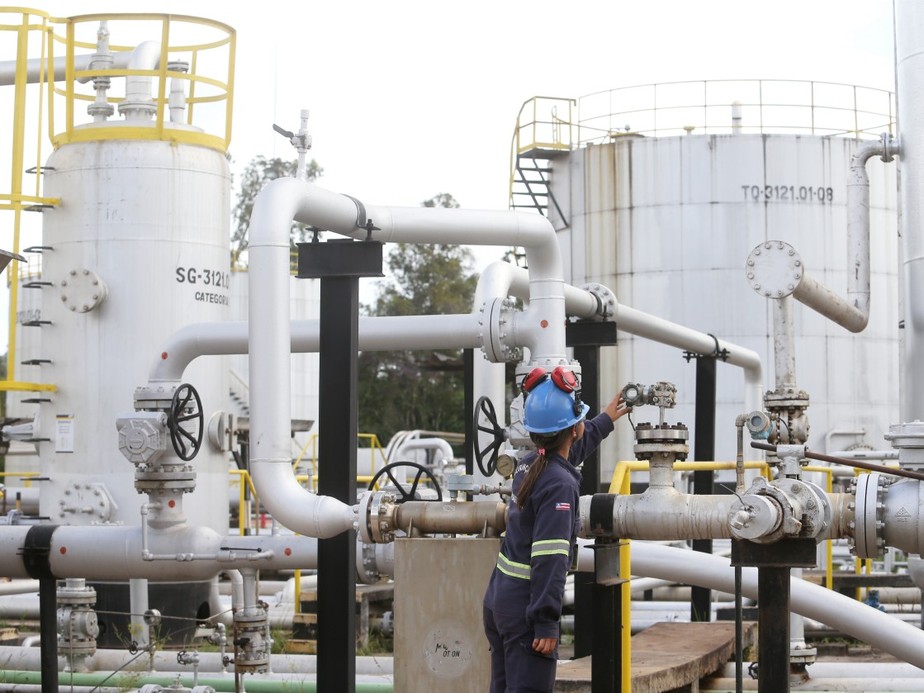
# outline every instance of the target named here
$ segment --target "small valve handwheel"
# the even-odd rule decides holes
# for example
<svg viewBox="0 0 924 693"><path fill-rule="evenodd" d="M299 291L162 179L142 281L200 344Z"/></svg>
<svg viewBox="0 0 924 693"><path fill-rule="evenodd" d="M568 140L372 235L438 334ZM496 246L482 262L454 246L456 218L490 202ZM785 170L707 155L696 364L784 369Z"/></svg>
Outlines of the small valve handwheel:
<svg viewBox="0 0 924 693"><path fill-rule="evenodd" d="M498 424L495 407L489 397L483 396L476 401L473 425L475 432L475 457L479 469L485 477L490 477L495 473L498 455L500 448L506 439L505 429ZM487 433L491 435L491 440L483 446L480 444L479 433ZM482 416L487 422L482 424Z"/></svg>
<svg viewBox="0 0 924 693"><path fill-rule="evenodd" d="M167 424L169 430L174 451L179 458L185 461L190 461L197 455L201 445L204 430L201 400L195 388L189 384L182 384L176 390L173 397L168 415Z"/></svg>
<svg viewBox="0 0 924 693"><path fill-rule="evenodd" d="M430 471L422 465L408 461L400 461L387 464L373 476L368 485L368 490L373 490L382 476L386 476L400 496L395 502L400 504L407 501L420 500L417 496L417 490L422 478L426 477L437 493L436 501L443 501L442 492L436 479ZM392 474L392 470L399 467L408 467L416 470L416 474L408 489L406 486L407 482L401 482Z"/></svg>

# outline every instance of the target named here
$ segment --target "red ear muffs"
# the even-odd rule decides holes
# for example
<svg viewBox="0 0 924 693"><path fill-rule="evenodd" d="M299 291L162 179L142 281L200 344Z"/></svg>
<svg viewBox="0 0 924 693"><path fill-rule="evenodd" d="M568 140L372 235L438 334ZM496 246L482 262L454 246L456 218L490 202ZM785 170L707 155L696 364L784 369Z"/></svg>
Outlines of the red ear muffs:
<svg viewBox="0 0 924 693"><path fill-rule="evenodd" d="M556 385L560 389L566 392L573 392L581 390L580 384L575 373L571 370L558 366L551 373L552 380Z"/></svg>
<svg viewBox="0 0 924 693"><path fill-rule="evenodd" d="M521 389L523 393L528 393L534 389L537 385L545 380L548 376L547 372L542 367L536 367L529 372L523 379L521 383Z"/></svg>

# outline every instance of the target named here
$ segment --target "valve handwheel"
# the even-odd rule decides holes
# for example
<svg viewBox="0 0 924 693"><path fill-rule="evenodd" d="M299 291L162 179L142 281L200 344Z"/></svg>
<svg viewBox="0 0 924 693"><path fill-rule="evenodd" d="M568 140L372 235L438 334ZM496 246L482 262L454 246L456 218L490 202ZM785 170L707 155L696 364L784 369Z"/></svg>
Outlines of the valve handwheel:
<svg viewBox="0 0 924 693"><path fill-rule="evenodd" d="M181 384L175 392L171 404L167 422L174 451L179 458L185 461L191 460L197 455L201 445L204 430L202 405L198 393L191 384Z"/></svg>
<svg viewBox="0 0 924 693"><path fill-rule="evenodd" d="M479 469L484 476L489 477L495 473L499 449L506 439L505 429L498 424L495 407L489 397L483 396L476 401L473 426L475 432L475 457ZM479 432L492 434L491 441L482 447L479 442ZM480 421L482 417L487 420L485 424Z"/></svg>
<svg viewBox="0 0 924 693"><path fill-rule="evenodd" d="M443 501L442 492L436 479L426 467L417 463L406 461L401 461L388 464L383 467L373 476L368 485L368 490L373 490L381 477L385 475L401 496L396 502L400 504L410 500L420 500L415 496L422 477L426 477L432 484L437 493L437 501ZM404 466L417 470L409 489L404 487L407 482L399 482L392 473L393 469Z"/></svg>

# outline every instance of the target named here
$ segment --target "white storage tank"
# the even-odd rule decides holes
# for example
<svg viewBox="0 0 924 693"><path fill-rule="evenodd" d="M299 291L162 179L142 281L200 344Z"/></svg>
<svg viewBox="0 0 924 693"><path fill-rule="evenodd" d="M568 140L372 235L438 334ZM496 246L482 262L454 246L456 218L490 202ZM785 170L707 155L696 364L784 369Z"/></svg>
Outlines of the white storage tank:
<svg viewBox="0 0 924 693"><path fill-rule="evenodd" d="M120 453L116 419L134 411L134 388L147 385L150 371L170 335L191 323L228 321L230 314L230 175L228 159L234 33L230 27L209 20L161 15L96 16L49 23L78 77L64 89L65 63L59 60L55 78L60 84L45 108L55 150L41 165L41 238L28 243L40 248L41 266L20 273L15 360L17 382L8 383L11 416L36 420L30 436L39 456L40 513L57 524L140 523L140 506L147 498L134 490L135 466ZM198 484L185 510L190 524L209 526L222 533L228 531L228 454L210 443L207 433L192 464ZM228 409L228 370L225 358L208 357L195 360L182 377L200 393L206 425L214 412Z"/></svg>
<svg viewBox="0 0 924 693"><path fill-rule="evenodd" d="M857 98L826 112L817 83L797 83L794 93L810 84L816 97L771 114L764 82L761 102L683 110L667 108L650 120L636 112L638 92L630 89L621 103L619 89L609 93L609 109L632 111L609 116L620 128L612 131L580 115L582 142L551 161L551 191L559 207L549 204L549 215L559 232L568 280L577 285L596 281L613 289L621 303L756 351L764 362L764 390L773 389L773 305L750 289L743 269L750 250L766 240L783 240L793 245L805 261L807 273L846 297L846 181L850 158L861 137L870 138L890 129L891 101L887 92L876 92L878 110L872 120ZM798 303L794 307L797 386L809 394L810 449L827 452L858 446L885 448L883 435L898 417L899 310L897 273L898 253L895 166L873 158L867 165L870 181L872 299L869 326L856 336ZM621 332L617 349L603 349L603 397L630 381L649 384L662 379L677 383L679 404L667 418L694 427L695 363L685 361L680 351ZM734 420L744 409L744 378L739 368L717 365L716 459L733 460L735 456ZM603 480L608 479L615 459L633 459L631 434L615 436L604 456ZM636 411L634 421L655 421L655 409ZM655 99L660 107L669 106L669 89L662 88ZM644 133L622 123L645 124ZM691 430L691 458L696 432ZM840 124L843 110L849 125Z"/></svg>
<svg viewBox="0 0 924 693"><path fill-rule="evenodd" d="M133 487L135 467L119 453L115 419L134 410L133 387L144 385L159 350L173 332L190 323L227 320L229 311L230 257L228 247L230 173L223 153L200 146L155 141L107 140L64 145L49 158L45 182L46 195L61 199L60 205L44 213L43 244L52 248L44 252L43 279L54 285L44 290L42 349L50 363L41 366L41 379L59 387L41 407L39 437L50 439L39 444L43 483L41 497L41 514L71 524L100 520L85 507L101 507L96 492L102 484L118 506L108 519L137 525L143 499ZM205 441L193 463L198 476L194 502L185 507L191 523L227 530L227 457ZM226 405L228 382L222 358L208 357L193 362L183 377L199 391L206 416Z"/></svg>

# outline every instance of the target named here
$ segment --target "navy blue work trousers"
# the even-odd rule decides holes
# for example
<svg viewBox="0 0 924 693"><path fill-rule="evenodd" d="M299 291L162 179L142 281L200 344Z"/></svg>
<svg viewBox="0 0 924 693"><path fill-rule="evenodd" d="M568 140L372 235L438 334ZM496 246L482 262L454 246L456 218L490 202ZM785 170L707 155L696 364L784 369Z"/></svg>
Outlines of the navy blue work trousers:
<svg viewBox="0 0 924 693"><path fill-rule="evenodd" d="M534 638L533 630L526 620L525 615L516 616L494 611L485 607L483 613L485 632L490 645L491 657L491 678L490 693L552 693L554 685L558 654L557 649L550 655L543 655L533 650L532 645Z"/></svg>

